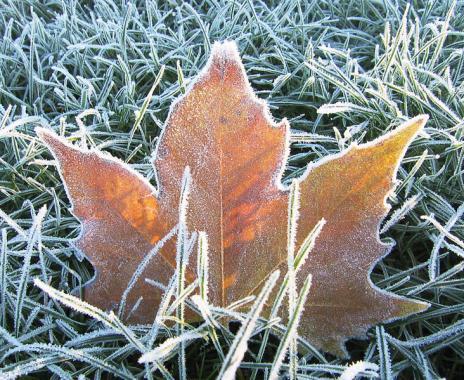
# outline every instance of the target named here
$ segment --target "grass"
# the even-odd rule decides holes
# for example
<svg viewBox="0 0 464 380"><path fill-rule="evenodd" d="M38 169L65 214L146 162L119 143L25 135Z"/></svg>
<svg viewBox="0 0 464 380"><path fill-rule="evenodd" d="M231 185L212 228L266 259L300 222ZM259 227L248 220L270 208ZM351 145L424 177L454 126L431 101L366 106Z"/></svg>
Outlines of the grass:
<svg viewBox="0 0 464 380"><path fill-rule="evenodd" d="M240 353L228 349L249 345L237 372L238 378L263 378L275 371L280 341L268 332L286 329L274 320L263 321L256 314L265 295L252 302L241 328L220 323L223 315L236 315L234 311L207 307L202 310L204 325L164 327L156 323L150 328L127 327L119 319L55 292L56 288L68 295L92 276L92 268L68 243L79 232L79 225L69 212L69 203L57 172L49 165L50 156L35 137L34 128L38 125L65 130L123 159L153 181L153 171L149 160L170 105L204 64L213 41L233 38L238 44L249 76L260 97L266 99L276 120L287 116L293 129L292 151L285 180L300 175L307 163L343 149L353 141L368 141L395 127L403 120L421 113L430 114L425 136L412 143L398 174L399 184L389 201L393 206L382 231L382 237L398 242L393 252L375 268L371 278L380 287L404 295L414 295L433 304L426 313L371 329L368 340L348 343L352 359L364 362L348 368L348 362L317 352L301 342L296 371L300 378L336 378L344 371L345 380L359 371L366 377L397 378L461 378L464 374L464 286L462 273L464 250L464 165L464 2L441 0L407 2L402 0L250 1L203 0L184 4L179 1L115 1L4 0L0 5L0 302L0 363L3 376L23 375L29 378L131 378L169 378L187 372L190 378L213 378L228 371ZM188 301L173 282L169 290L179 298L171 313L181 312ZM283 363L280 374L295 372L293 360ZM144 353L159 370L152 373L153 365L137 362ZM167 302L159 312L161 317L173 306ZM155 82L153 97L144 102ZM80 312L64 307L67 302Z"/></svg>

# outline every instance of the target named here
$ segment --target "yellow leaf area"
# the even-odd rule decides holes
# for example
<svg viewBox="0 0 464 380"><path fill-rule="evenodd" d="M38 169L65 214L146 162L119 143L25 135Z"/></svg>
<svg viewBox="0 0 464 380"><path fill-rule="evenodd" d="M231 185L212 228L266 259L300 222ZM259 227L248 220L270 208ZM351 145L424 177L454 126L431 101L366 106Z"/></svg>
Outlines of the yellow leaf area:
<svg viewBox="0 0 464 380"><path fill-rule="evenodd" d="M90 259L96 270L96 278L86 288L86 300L103 309L116 308L133 273L153 246L176 225L183 172L188 165L191 172L191 188L187 218L189 230L207 232L209 244L209 295L211 304L224 306L259 291L264 280L277 268L286 271L288 190L280 183L289 148L289 123L285 120L278 124L273 121L266 104L253 93L235 44L225 42L214 44L208 63L184 95L174 102L156 150L154 165L157 173L157 189L124 163L102 152L75 147L49 130L41 129L37 133L55 156L73 208L73 213L82 222L82 231L75 245ZM379 241L379 225L388 210L385 200L392 188L397 168L408 146L427 121L427 116L418 116L384 136L365 145L353 146L338 155L330 156L307 168L300 180L300 203L296 249L322 217L327 221L298 277L300 283L310 272L313 276L313 285L300 324L299 333L317 347L339 355L345 355L344 342L350 337L363 337L370 326L424 310L428 304L403 298L376 288L368 277L375 263L392 249ZM171 240L149 263L127 299L129 307L142 297L140 305L131 317L131 322L147 323L153 320L163 292L142 280L148 277L166 285L175 268L175 246ZM197 263L194 255L190 259L187 275L189 282L195 279Z"/></svg>

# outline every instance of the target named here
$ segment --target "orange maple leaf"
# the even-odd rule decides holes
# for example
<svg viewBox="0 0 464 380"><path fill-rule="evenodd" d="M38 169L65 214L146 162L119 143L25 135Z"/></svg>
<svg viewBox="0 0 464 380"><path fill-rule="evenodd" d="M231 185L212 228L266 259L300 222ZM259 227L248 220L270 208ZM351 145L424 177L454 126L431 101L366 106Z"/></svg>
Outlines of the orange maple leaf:
<svg viewBox="0 0 464 380"><path fill-rule="evenodd" d="M209 295L211 303L224 306L259 291L261 285L276 268L286 271L287 221L289 190L280 182L289 151L289 125L287 121L274 123L266 104L253 93L234 42L215 43L207 65L184 96L175 101L158 144L154 164L157 175L157 189L123 162L99 151L75 147L49 130L39 129L38 134L51 151L59 164L59 170L73 206L73 213L82 223L82 232L75 244L96 267L96 277L86 288L85 297L88 302L105 309L116 308L133 273L145 256L177 223L177 211L184 168L190 167L192 180L187 223L191 230L206 231L209 239L210 282ZM428 304L403 298L376 288L368 278L372 268L392 247L379 241L379 225L389 209L385 199L392 188L397 169L407 147L426 122L427 116L418 116L380 138L364 145L353 145L343 152L310 165L299 181L301 194L296 250L319 220L325 219L326 223L312 251L299 273L299 279L313 274L313 286L301 320L299 333L317 347L339 355L345 355L344 341L349 337L363 337L370 326L424 310ZM143 295L143 301L131 317L131 322L151 322L163 292L139 280L126 300L131 305ZM166 284L176 268L174 245L169 241L145 268L144 275ZM196 277L196 261L192 258L186 275L190 281Z"/></svg>

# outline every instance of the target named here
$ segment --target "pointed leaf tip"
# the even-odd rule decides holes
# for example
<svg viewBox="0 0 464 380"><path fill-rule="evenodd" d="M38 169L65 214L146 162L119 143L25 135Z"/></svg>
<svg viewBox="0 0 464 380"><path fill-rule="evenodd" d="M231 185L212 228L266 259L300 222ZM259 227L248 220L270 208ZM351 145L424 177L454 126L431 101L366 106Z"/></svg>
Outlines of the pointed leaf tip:
<svg viewBox="0 0 464 380"><path fill-rule="evenodd" d="M211 55L211 59L214 61L220 61L224 62L228 61L235 62L238 64L241 64L241 60L237 45L234 41L227 41L222 42L215 42L212 48Z"/></svg>
<svg viewBox="0 0 464 380"><path fill-rule="evenodd" d="M429 115L423 114L408 120L402 124L391 133L395 134L396 133L404 135L408 137L407 145L409 145L410 141L423 129L429 118Z"/></svg>
<svg viewBox="0 0 464 380"><path fill-rule="evenodd" d="M400 305L400 309L398 313L399 317L406 317L408 316L416 313L420 313L425 311L432 305L428 303L421 301L404 299L402 303Z"/></svg>
<svg viewBox="0 0 464 380"><path fill-rule="evenodd" d="M53 131L47 128L37 127L35 130L36 134L42 142L44 144L49 148L53 155L62 155L66 151L72 151L76 148L70 144L62 137L58 135Z"/></svg>
<svg viewBox="0 0 464 380"><path fill-rule="evenodd" d="M44 142L48 137L53 136L54 132L53 132L46 128L42 127L36 127L35 130L36 135L40 138L39 139L43 141Z"/></svg>
<svg viewBox="0 0 464 380"><path fill-rule="evenodd" d="M231 41L225 41L221 43L217 42L213 45L210 57L206 66L205 71L207 75L211 75L213 80L216 76L223 84L223 86L244 86L248 89L251 88L240 56L238 48L235 42Z"/></svg>
<svg viewBox="0 0 464 380"><path fill-rule="evenodd" d="M360 149L376 149L379 153L383 151L383 152L391 155L394 160L400 160L404 155L406 150L412 141L423 128L428 120L428 115L420 115L404 122L393 130L374 140L365 144L359 146Z"/></svg>

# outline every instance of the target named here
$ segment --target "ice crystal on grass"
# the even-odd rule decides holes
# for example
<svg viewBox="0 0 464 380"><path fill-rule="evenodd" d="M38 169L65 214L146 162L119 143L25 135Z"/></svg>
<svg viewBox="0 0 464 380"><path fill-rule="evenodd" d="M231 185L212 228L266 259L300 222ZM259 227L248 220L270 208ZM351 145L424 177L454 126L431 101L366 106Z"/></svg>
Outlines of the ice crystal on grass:
<svg viewBox="0 0 464 380"><path fill-rule="evenodd" d="M50 286L80 296L82 285L94 276L91 267L66 242L77 235L78 223L68 213L69 204L55 172L44 167L51 159L33 137L33 127L49 125L75 142L80 136L74 117L89 108L97 109L101 117L90 115L84 119L88 143L111 152L154 181L154 173L148 160L171 103L203 65L214 40L237 40L250 80L262 99L266 97L275 118L287 117L292 125L292 151L285 178L286 184L303 172L307 162L335 153L352 141L363 142L385 133L409 117L423 112L432 115L426 129L429 138L414 143L398 172L399 184L389 200L402 219L394 219L384 236L397 240L396 250L376 267L371 280L382 289L394 286L397 293L421 296L434 306L419 317L384 325L390 356L379 353L379 335L371 329L368 342L350 342L355 357L388 369L393 377L418 378L462 378L463 335L462 320L462 258L464 233L462 216L448 231L444 228L464 201L464 182L462 177L464 49L464 10L461 2L448 1L422 2L376 2L364 0L349 2L300 2L292 0L257 2L204 1L184 4L166 2L66 1L34 1L2 1L0 5L0 213L2 275L1 289L0 370L4 376L28 375L49 378L103 378L110 368L125 368L121 378L168 376L136 363L139 354L122 335L94 320L65 308L29 283L23 303L19 337L14 336L14 308L27 242L25 238L34 221L24 201L29 198L37 211L45 204L49 208L42 227L43 263ZM349 364L321 354L302 341L298 371L302 378L337 378ZM130 328L151 350L176 333L167 312L175 293L175 284L170 284L153 326ZM193 343L186 349L187 363L198 364L188 369L196 377L215 376L223 361L217 350L205 342ZM252 354L262 353L259 361L247 355L238 370L246 375L254 373L260 378L269 373L277 344L272 338L264 344L261 336L254 336L248 347ZM7 350L53 339L56 345L83 350L101 360L86 362L40 346L5 357ZM238 309L223 309L210 306L209 311L225 330L217 330L219 343L226 354L233 338L221 322ZM359 106L341 113L316 114L320 107L340 103ZM33 249L29 278L43 278L37 250ZM64 321L80 335L71 338L56 320ZM441 234L445 236L432 262L429 255ZM150 99L150 90L164 64L164 74ZM177 371L177 356L165 363L174 375ZM428 268L431 263L437 268L435 280L429 278ZM408 198L419 194L416 205L409 210ZM284 362L280 372L283 376L290 369ZM283 332L282 325L274 325L273 333ZM334 125L345 142L335 138ZM129 134L140 119L131 139ZM143 114L144 101L149 103Z"/></svg>

